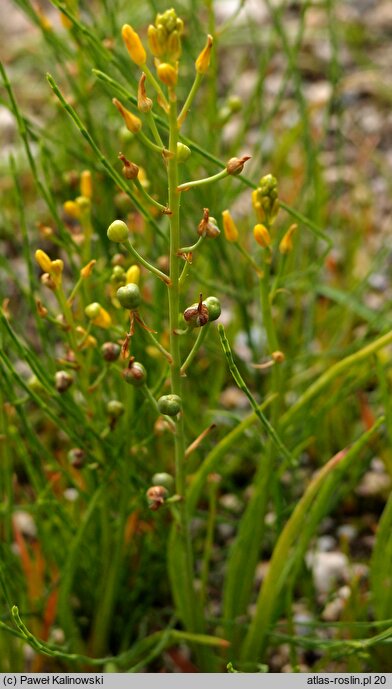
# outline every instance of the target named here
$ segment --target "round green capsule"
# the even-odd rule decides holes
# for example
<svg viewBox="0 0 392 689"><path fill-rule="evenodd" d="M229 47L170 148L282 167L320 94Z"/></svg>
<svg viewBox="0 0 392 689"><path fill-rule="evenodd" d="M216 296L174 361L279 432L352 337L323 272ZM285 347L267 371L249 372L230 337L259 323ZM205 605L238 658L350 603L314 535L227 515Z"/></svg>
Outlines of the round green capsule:
<svg viewBox="0 0 392 689"><path fill-rule="evenodd" d="M128 238L129 231L127 226L124 221L118 220L113 221L107 230L107 235L110 241L118 243L125 242Z"/></svg>
<svg viewBox="0 0 392 689"><path fill-rule="evenodd" d="M203 301L208 310L209 320L210 322L216 320L220 317L221 313L221 307L220 302L215 296L210 296Z"/></svg>
<svg viewBox="0 0 392 689"><path fill-rule="evenodd" d="M94 302L86 306L85 311L85 315L91 320L93 320L99 316L101 308L100 304L96 302Z"/></svg>
<svg viewBox="0 0 392 689"><path fill-rule="evenodd" d="M129 310L133 310L137 309L141 302L141 296L139 288L135 283L130 283L123 286L118 289L116 295L121 305L125 308Z"/></svg>
<svg viewBox="0 0 392 689"><path fill-rule="evenodd" d="M180 396L173 394L161 396L158 402L158 407L161 414L173 417L177 415L181 411L182 407L182 402Z"/></svg>
<svg viewBox="0 0 392 689"><path fill-rule="evenodd" d="M111 400L107 403L106 408L106 410L109 416L113 418L118 418L123 414L125 410L124 406L120 401L116 400Z"/></svg>
<svg viewBox="0 0 392 689"><path fill-rule="evenodd" d="M152 477L152 485L157 486L162 486L170 492L174 489L174 480L173 476L165 472L157 472Z"/></svg>

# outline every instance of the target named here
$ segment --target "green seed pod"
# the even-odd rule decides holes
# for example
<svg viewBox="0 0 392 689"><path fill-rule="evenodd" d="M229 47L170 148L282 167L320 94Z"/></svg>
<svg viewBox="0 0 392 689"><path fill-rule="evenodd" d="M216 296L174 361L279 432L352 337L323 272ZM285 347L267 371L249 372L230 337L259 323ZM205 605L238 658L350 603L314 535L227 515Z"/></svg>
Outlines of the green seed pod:
<svg viewBox="0 0 392 689"><path fill-rule="evenodd" d="M32 375L27 382L29 389L38 394L42 394L46 392L46 390L42 383L39 380L35 375Z"/></svg>
<svg viewBox="0 0 392 689"><path fill-rule="evenodd" d="M128 239L129 231L127 225L123 221L119 220L115 220L115 221L111 223L107 230L107 235L110 241L118 243L124 242Z"/></svg>
<svg viewBox="0 0 392 689"><path fill-rule="evenodd" d="M116 400L111 400L107 403L106 408L106 410L109 416L113 418L118 418L123 414L125 410L124 406L120 401Z"/></svg>
<svg viewBox="0 0 392 689"><path fill-rule="evenodd" d="M136 387L142 387L145 383L147 378L147 374L145 368L141 363L137 362L133 362L128 368L123 371L123 377L126 382Z"/></svg>
<svg viewBox="0 0 392 689"><path fill-rule="evenodd" d="M118 285L125 284L125 272L123 267L118 265L116 265L113 269L110 279L111 283L114 283L114 285Z"/></svg>
<svg viewBox="0 0 392 689"><path fill-rule="evenodd" d="M161 396L157 403L160 413L169 416L175 416L181 411L182 407L182 402L180 396L173 394Z"/></svg>
<svg viewBox="0 0 392 689"><path fill-rule="evenodd" d="M86 453L82 449L78 448L73 448L67 453L67 458L69 462L75 469L79 469L83 467L85 460Z"/></svg>
<svg viewBox="0 0 392 689"><path fill-rule="evenodd" d="M118 289L116 295L121 305L125 308L129 310L133 310L137 309L141 302L141 297L139 287L134 283L130 283L123 286Z"/></svg>
<svg viewBox="0 0 392 689"><path fill-rule="evenodd" d="M105 361L112 362L117 360L119 356L121 351L121 347L117 343L109 342L105 342L101 348L101 352L103 357Z"/></svg>
<svg viewBox="0 0 392 689"><path fill-rule="evenodd" d="M85 309L85 314L90 320L94 320L95 319L99 316L101 308L100 304L96 302L89 304Z"/></svg>
<svg viewBox="0 0 392 689"><path fill-rule="evenodd" d="M177 161L180 163L184 162L190 157L191 153L191 149L187 146L184 144L178 141L177 146Z"/></svg>
<svg viewBox="0 0 392 689"><path fill-rule="evenodd" d="M213 321L218 319L221 314L221 307L220 302L215 296L210 296L203 301L204 305L207 306L209 317L209 321Z"/></svg>
<svg viewBox="0 0 392 689"><path fill-rule="evenodd" d="M174 486L174 480L173 476L165 472L155 473L152 477L152 484L155 486L162 486L172 493Z"/></svg>

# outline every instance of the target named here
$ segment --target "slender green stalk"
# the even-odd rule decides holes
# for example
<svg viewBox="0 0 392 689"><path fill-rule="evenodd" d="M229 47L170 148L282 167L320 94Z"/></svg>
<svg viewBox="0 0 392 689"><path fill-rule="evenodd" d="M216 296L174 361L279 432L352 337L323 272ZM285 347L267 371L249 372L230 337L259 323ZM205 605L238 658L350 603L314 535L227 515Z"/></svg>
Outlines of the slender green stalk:
<svg viewBox="0 0 392 689"><path fill-rule="evenodd" d="M196 72L195 78L191 88L185 101L177 120L177 124L179 129L180 129L184 122L193 102L195 96L198 90L202 80L202 75L198 72Z"/></svg>
<svg viewBox="0 0 392 689"><path fill-rule="evenodd" d="M171 93L170 100L169 123L169 150L172 155L168 161L168 189L169 203L172 213L170 217L170 264L169 309L170 345L170 352L172 356L171 375L171 391L182 399L182 389L180 339L174 332L178 327L178 315L180 310L179 295L179 262L178 253L180 246L180 196L177 191L178 179L177 146L178 139L177 116L177 103L174 93ZM198 627L195 609L197 604L193 581L194 576L193 561L185 496L185 443L183 415L181 413L176 420L175 447L176 493L184 498L178 505L179 517L178 546L182 552L183 561L185 569L183 573L185 585L184 593L185 597L186 619L183 620L189 630L195 631Z"/></svg>
<svg viewBox="0 0 392 689"><path fill-rule="evenodd" d="M290 452L283 443L277 433L263 413L260 409L256 401L250 392L239 372L237 367L234 362L230 346L225 333L224 328L222 324L218 325L218 330L222 346L227 359L230 371L236 383L248 398L254 410L264 429L274 444L276 448L280 451L282 455L290 464L295 465L296 461Z"/></svg>
<svg viewBox="0 0 392 689"><path fill-rule="evenodd" d="M136 260L148 270L159 278L164 282L169 285L171 282L171 278L157 268L142 257L137 251L129 240L121 244L128 250L128 252L132 254Z"/></svg>
<svg viewBox="0 0 392 689"><path fill-rule="evenodd" d="M186 247L182 247L180 248L178 253L181 254L187 253L191 253L193 252L198 248L205 238L205 236L201 235L197 241L192 245Z"/></svg>
<svg viewBox="0 0 392 689"><path fill-rule="evenodd" d="M187 191L192 188L210 184L214 183L228 176L227 168L219 172L212 176L205 178L191 181L183 183L177 187L177 191L182 192Z"/></svg>
<svg viewBox="0 0 392 689"><path fill-rule="evenodd" d="M188 355L186 359L182 365L180 371L181 371L181 375L185 375L186 370L188 369L191 364L204 341L208 332L209 328L211 324L207 322L207 324L200 328L198 335L191 350Z"/></svg>

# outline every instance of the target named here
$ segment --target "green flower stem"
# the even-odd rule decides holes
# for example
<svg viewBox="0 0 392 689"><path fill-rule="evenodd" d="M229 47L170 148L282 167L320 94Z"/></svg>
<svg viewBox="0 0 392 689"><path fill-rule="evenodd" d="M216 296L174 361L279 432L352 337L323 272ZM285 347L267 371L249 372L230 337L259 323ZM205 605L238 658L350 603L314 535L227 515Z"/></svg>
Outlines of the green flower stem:
<svg viewBox="0 0 392 689"><path fill-rule="evenodd" d="M182 291L184 285L189 273L191 264L187 261L185 261L183 268L180 275L179 282L179 290Z"/></svg>
<svg viewBox="0 0 392 689"><path fill-rule="evenodd" d="M186 359L182 365L180 371L181 375L184 376L186 371L189 367L196 355L202 345L204 341L208 331L211 324L207 322L207 324L201 327L199 331L198 335L192 348Z"/></svg>
<svg viewBox="0 0 392 689"><path fill-rule="evenodd" d="M169 112L169 104L158 81L155 78L151 71L145 63L142 69L145 74L147 79L151 84L159 96L163 105L165 110Z"/></svg>
<svg viewBox="0 0 392 689"><path fill-rule="evenodd" d="M218 330L222 346L227 359L230 371L237 385L249 399L251 405L265 430L275 446L287 460L291 465L295 465L295 459L283 443L273 427L265 416L261 411L259 406L247 387L239 372L237 367L234 362L229 343L227 339L223 325L219 324L218 326Z"/></svg>
<svg viewBox="0 0 392 689"><path fill-rule="evenodd" d="M151 111L147 113L146 114L146 118L148 122L151 132L157 144L161 149L162 150L166 150L166 148L161 137L154 118L151 112Z"/></svg>
<svg viewBox="0 0 392 689"><path fill-rule="evenodd" d="M139 263L162 280L167 284L170 285L171 279L164 273L151 264L142 257L133 246L129 239L120 245L126 248L128 252L134 256Z"/></svg>
<svg viewBox="0 0 392 689"><path fill-rule="evenodd" d="M237 242L234 242L234 245L236 248L246 259L252 266L255 270L258 275L261 276L262 274L262 270L261 268L255 261L249 253L242 245Z"/></svg>
<svg viewBox="0 0 392 689"><path fill-rule="evenodd" d="M161 154L167 153L167 150L163 145L161 146L154 143L140 130L136 135L145 145L146 147L155 152Z"/></svg>
<svg viewBox="0 0 392 689"><path fill-rule="evenodd" d="M172 92L170 98L169 125L169 149L172 154L168 161L168 181L169 205L172 211L170 218L170 273L171 283L169 290L170 351L173 361L171 368L171 392L182 398L182 389L180 339L174 332L178 327L178 315L180 310L179 297L179 264L178 251L180 247L180 196L177 191L178 179L177 146L178 139L177 116L177 100ZM175 446L176 493L183 498L178 507L179 515L179 526L175 536L177 544L182 554L185 571L181 574L184 578L186 615L184 622L193 632L197 630L197 614L195 609L198 604L193 584L194 572L193 561L185 496L186 492L185 473L185 444L183 415L180 414L176 423Z"/></svg>
<svg viewBox="0 0 392 689"><path fill-rule="evenodd" d="M195 244L192 245L187 247L183 247L179 249L178 253L180 254L189 253L195 251L200 245L205 238L205 236L201 235Z"/></svg>
<svg viewBox="0 0 392 689"><path fill-rule="evenodd" d="M190 189L196 187L213 183L228 176L227 168L214 175L206 178L201 179L183 183L177 187L177 191L180 192L188 191Z"/></svg>
<svg viewBox="0 0 392 689"><path fill-rule="evenodd" d="M96 156L107 173L118 186L127 194L143 217L151 224L160 236L165 237L159 225L148 211L142 205L135 194L130 189L126 181L109 162L99 148L74 109L65 99L52 76L47 73L47 79L50 86L65 110L71 118L83 137L86 139Z"/></svg>
<svg viewBox="0 0 392 689"><path fill-rule="evenodd" d="M201 83L202 79L202 75L198 72L197 72L192 86L186 99L184 104L178 117L177 122L178 129L180 129L184 122L193 102L194 98Z"/></svg>
<svg viewBox="0 0 392 689"><path fill-rule="evenodd" d="M155 348L156 347L159 350L168 361L170 365L172 362L172 357L170 353L161 344L149 330L144 330L145 334L151 342Z"/></svg>
<svg viewBox="0 0 392 689"><path fill-rule="evenodd" d="M136 178L134 181L134 183L137 188L142 195L148 203L152 205L161 211L161 213L165 214L169 214L168 209L167 207L161 204L148 194L148 193L143 186L140 181Z"/></svg>

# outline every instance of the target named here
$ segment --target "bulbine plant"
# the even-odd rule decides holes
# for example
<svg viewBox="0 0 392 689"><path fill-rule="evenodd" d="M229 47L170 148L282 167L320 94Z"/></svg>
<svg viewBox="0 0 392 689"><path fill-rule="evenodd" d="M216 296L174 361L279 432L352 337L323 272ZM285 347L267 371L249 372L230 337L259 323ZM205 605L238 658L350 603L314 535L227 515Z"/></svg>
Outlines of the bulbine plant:
<svg viewBox="0 0 392 689"><path fill-rule="evenodd" d="M279 196L277 179L267 172L256 185L242 174L250 156L239 154L223 163L183 134L189 118L202 116L196 105L198 91L213 61L214 37L208 34L193 65L193 82L185 98L181 57L184 25L173 9L167 9L147 29L148 50L131 24L122 26L123 55L108 54L124 73L131 69L136 91L125 87L100 69L93 70L99 82L113 91L122 141L116 166L102 152L94 134L102 123L84 124L78 105L65 96L52 74L47 76L50 88L90 148L93 162L115 183L119 210L99 237L107 255L98 249L97 231L100 190L90 169L81 172L78 189L59 212L49 184L40 174L30 144L31 126L22 116L4 67L2 75L34 178L57 228L40 224L41 247L35 250L35 261L41 271L39 283L31 259L32 249L15 162L11 160L28 273L27 301L39 341L39 352L14 327L11 306L5 302L1 314L4 347L0 353L3 376L1 430L8 439L5 454L2 587L10 621L0 621L0 629L28 643L35 652L33 670L43 670L45 661L74 669L102 667L110 672L150 668L163 651L183 642L191 649L193 669L206 672L268 670L270 648L282 638L291 645L293 668L298 667L297 646L311 647L312 639L295 633L291 609L304 558L320 523L359 474L358 464L390 418L380 414L307 480L292 511L284 511L280 481L287 472L297 475L302 449L314 442L299 431L312 404L322 407L331 388L392 343L392 331L384 332L314 376L307 387L301 382L290 399L286 393L294 369L277 314L279 302L295 269L301 231L308 231L329 250L333 242L314 222L286 204ZM226 461L254 426L257 430L254 452L258 457L249 495L219 573L223 591L216 618L212 615L209 597L221 476L231 474ZM203 249L222 241L228 262L238 257L252 286L226 285L229 296L237 300L252 344L248 314L261 326L265 358L248 367L233 353L230 314L224 313L203 257ZM229 375L252 408L217 442L212 441L215 423L201 427L191 374L210 345L220 378ZM383 546L389 547L390 505L383 516L372 567L372 595L381 632L367 638L323 639L316 647L330 658L360 653L366 668L374 648L390 639L389 609L381 593L389 562L381 563ZM253 233L244 233L231 209L207 208L198 200L206 186L216 190L231 176L234 184L248 184ZM70 5L57 2L68 28L86 35L101 67L109 49L101 44ZM269 549L269 566L261 584L255 585L255 571L267 538L267 512L272 503L281 517ZM186 163L195 152L217 165L216 173L196 179L185 178ZM27 585L22 597L9 574L15 558L11 546L15 539ZM127 152L130 140L148 156L146 169ZM21 666L21 652L11 636L7 652ZM287 616L287 635L275 630L281 615ZM166 176L162 198L155 193L155 180ZM198 215L190 216L183 198L191 196ZM56 434L59 428L70 446L65 454ZM26 476L35 500L33 508L21 476ZM29 366L30 378L14 364L16 358ZM24 500L29 507L15 520L13 514ZM287 212L296 224L280 223L282 212ZM249 309L249 293L256 286L258 297ZM196 536L201 512L204 537ZM31 448L27 455L17 424ZM153 549L153 532L164 546ZM45 418L44 439L36 431ZM42 28L54 46L49 24ZM193 240L186 246L189 227L193 227ZM132 63L124 68L125 49ZM16 470L8 448L14 449ZM13 480L18 486L16 499L13 494ZM24 410L31 403L31 419Z"/></svg>

